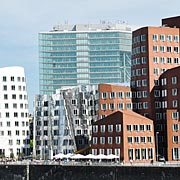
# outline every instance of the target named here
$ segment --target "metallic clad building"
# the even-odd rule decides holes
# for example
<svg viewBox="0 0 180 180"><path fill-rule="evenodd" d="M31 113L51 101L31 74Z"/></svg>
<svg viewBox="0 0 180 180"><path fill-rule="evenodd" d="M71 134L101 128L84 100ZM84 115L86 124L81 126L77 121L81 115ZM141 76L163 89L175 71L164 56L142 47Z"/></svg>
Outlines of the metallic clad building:
<svg viewBox="0 0 180 180"><path fill-rule="evenodd" d="M61 25L54 27L52 31L48 32L39 32L39 52L40 94L54 94L56 90L64 86L74 86L84 84L90 85L104 83L130 83L131 52L132 39L132 31L135 27L124 24L99 24L97 25L87 24L81 25Z"/></svg>

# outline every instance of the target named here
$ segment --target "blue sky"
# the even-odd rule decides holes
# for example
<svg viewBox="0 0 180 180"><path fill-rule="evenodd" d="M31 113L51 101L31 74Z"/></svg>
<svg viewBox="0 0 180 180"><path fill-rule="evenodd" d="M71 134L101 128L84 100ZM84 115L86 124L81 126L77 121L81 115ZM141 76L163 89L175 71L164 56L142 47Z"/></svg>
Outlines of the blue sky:
<svg viewBox="0 0 180 180"><path fill-rule="evenodd" d="M159 0L157 1L153 0L149 1L141 0L124 0L126 1L118 0L0 0L0 67L11 66L24 66L27 79L30 109L31 114L33 110L33 101L34 95L39 93L38 66L38 32L52 30L53 25L68 23L68 24L89 23L98 23L103 20L113 22L124 21L129 24L141 26L157 26L161 24L161 19L163 18L180 15L179 11L180 1L176 0Z"/></svg>

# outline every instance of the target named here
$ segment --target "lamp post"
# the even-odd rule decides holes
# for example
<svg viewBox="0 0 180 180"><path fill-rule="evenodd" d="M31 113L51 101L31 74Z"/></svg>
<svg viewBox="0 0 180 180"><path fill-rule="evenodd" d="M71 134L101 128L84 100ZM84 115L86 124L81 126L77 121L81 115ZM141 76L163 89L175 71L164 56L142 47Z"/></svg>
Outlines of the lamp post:
<svg viewBox="0 0 180 180"><path fill-rule="evenodd" d="M156 132L156 161L158 161L158 136L159 132Z"/></svg>

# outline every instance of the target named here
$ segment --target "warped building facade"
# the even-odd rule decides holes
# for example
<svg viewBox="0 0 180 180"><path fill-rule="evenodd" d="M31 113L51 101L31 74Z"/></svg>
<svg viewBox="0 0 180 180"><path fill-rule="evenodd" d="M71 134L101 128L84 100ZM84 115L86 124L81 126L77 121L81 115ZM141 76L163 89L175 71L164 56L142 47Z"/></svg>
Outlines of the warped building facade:
<svg viewBox="0 0 180 180"><path fill-rule="evenodd" d="M50 95L38 95L35 97L34 116L34 155L42 159L51 159L53 155L60 153L66 154L76 152L79 150L89 148L91 137L91 122L97 119L96 110L96 85L93 86L85 86L69 87L62 88L56 91L56 94Z"/></svg>

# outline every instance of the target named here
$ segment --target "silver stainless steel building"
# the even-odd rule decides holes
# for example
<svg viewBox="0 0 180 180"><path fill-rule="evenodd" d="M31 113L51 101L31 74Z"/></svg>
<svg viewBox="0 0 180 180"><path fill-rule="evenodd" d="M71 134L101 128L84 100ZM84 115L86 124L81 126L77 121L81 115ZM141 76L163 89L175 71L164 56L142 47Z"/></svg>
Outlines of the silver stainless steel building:
<svg viewBox="0 0 180 180"><path fill-rule="evenodd" d="M97 120L96 108L98 108L98 104L96 105L95 99L98 99L97 86L95 85L92 86L89 85L85 86L69 87L58 89L55 94L51 95L37 95L35 98L34 105L34 148L33 146L34 151L33 153L36 158L43 159L52 159L53 155L60 153L66 154L75 152L84 148L88 148L90 143L91 137L91 122Z"/></svg>

